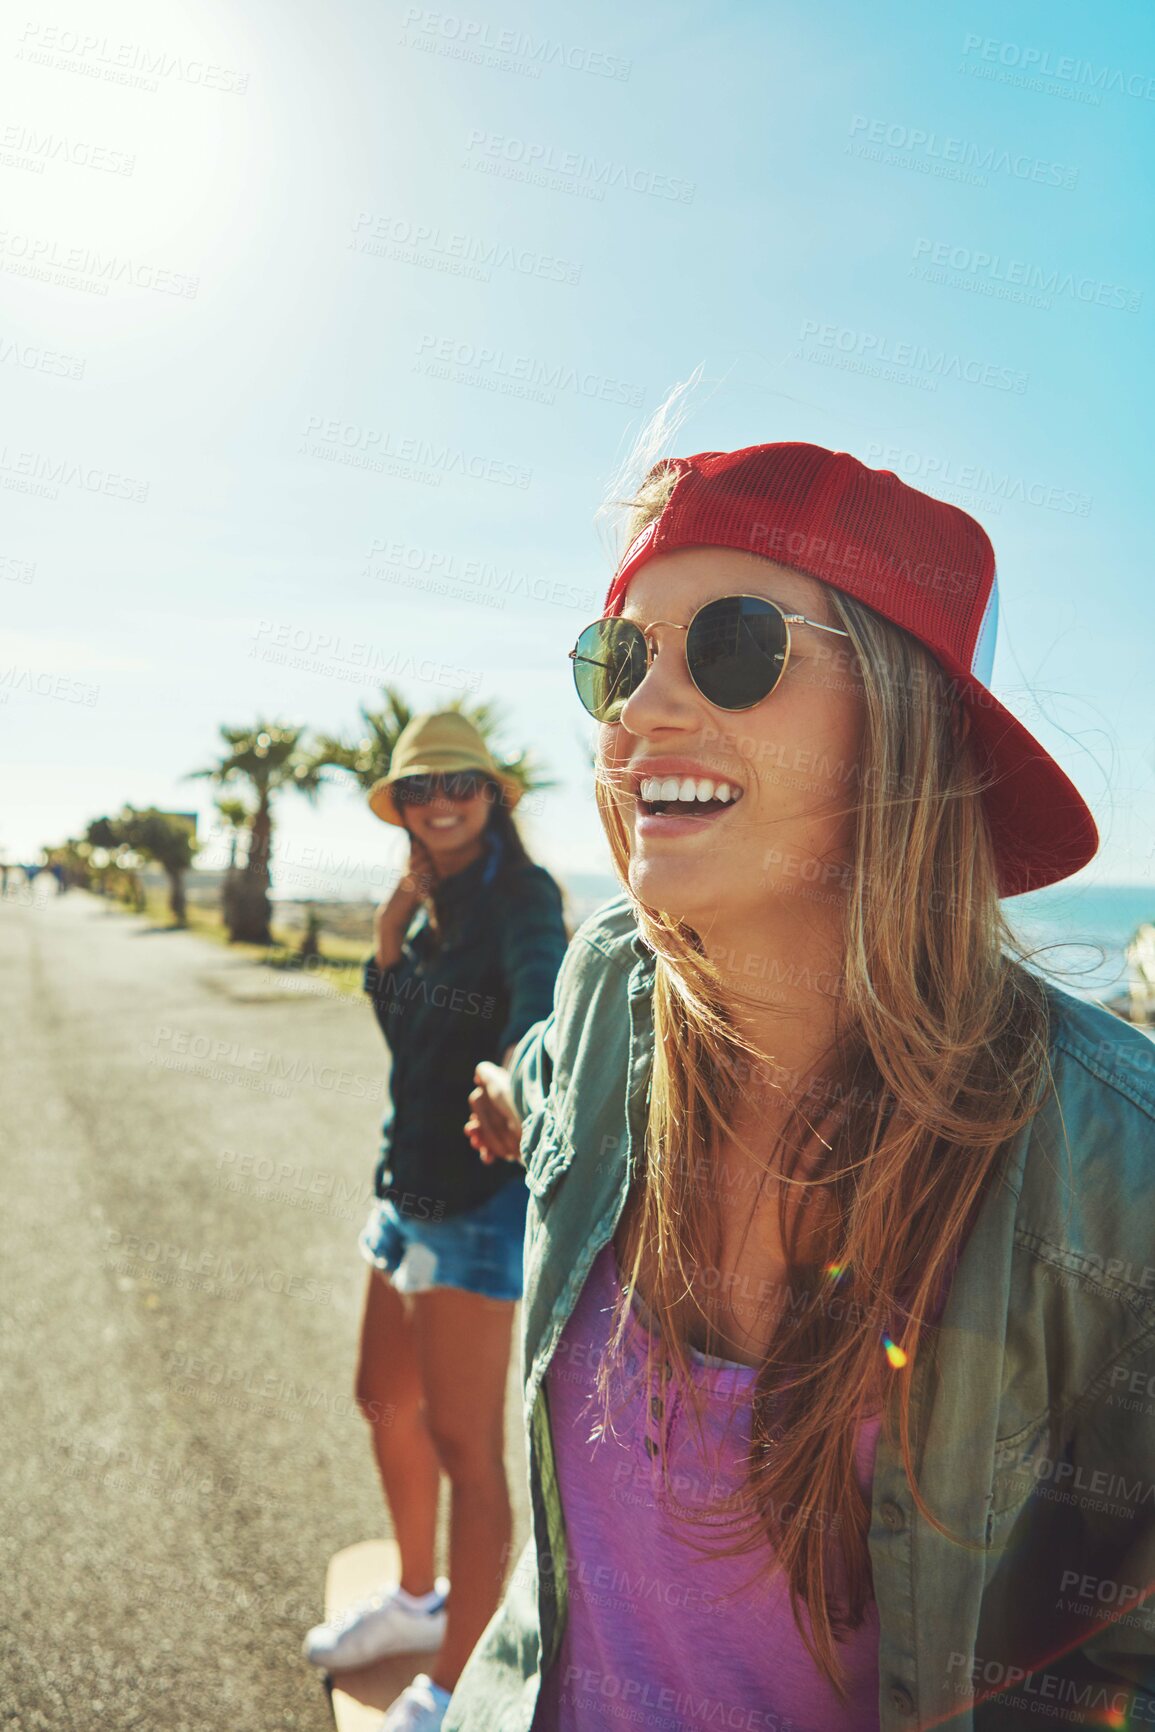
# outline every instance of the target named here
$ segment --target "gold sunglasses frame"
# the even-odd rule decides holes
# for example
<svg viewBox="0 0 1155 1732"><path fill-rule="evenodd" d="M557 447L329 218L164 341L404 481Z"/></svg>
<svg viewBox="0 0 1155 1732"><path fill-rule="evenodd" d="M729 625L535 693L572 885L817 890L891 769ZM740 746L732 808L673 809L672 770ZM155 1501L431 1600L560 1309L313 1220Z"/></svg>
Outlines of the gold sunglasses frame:
<svg viewBox="0 0 1155 1732"><path fill-rule="evenodd" d="M807 625L831 635L849 638L850 634L842 628L836 628L814 621L803 615L787 613L778 603L767 597L746 592L737 592L725 596L713 598L700 606L687 624L681 625L665 620L654 620L643 627L634 621L623 621L623 623L634 625L641 635L646 649L646 678L659 651L659 646L651 642L654 627L664 625L687 634L700 614L707 608L720 602L748 599L756 600L775 609L781 617L786 629L786 646L781 668L773 685L767 693L749 704L730 709L716 703L702 692L686 657L687 671L696 691L713 707L729 714L742 713L767 700L778 688L789 664L792 646L791 626L796 625ZM579 656L576 644L568 653L568 659L575 664L579 661L593 665L604 666L605 664L593 662L593 658ZM621 615L602 615L582 629L578 636L578 642L585 631L607 619L622 620ZM587 708L586 713L591 715L592 719L598 720ZM616 723L600 723L600 725L619 725ZM623 702L629 702L628 696ZM640 688L641 681L635 691Z"/></svg>

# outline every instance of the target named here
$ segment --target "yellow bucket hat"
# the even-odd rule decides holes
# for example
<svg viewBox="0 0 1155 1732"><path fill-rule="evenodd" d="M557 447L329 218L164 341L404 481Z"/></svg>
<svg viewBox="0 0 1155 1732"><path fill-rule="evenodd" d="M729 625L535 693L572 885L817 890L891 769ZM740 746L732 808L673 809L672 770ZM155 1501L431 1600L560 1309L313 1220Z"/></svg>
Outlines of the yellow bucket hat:
<svg viewBox="0 0 1155 1732"><path fill-rule="evenodd" d="M503 804L511 810L524 792L519 781L499 768L481 735L468 718L458 711L445 711L416 716L402 729L391 756L389 774L372 785L367 800L375 815L384 822L403 826L403 819L391 793L392 784L405 777L433 774L449 774L465 770L477 770L489 777L503 789Z"/></svg>

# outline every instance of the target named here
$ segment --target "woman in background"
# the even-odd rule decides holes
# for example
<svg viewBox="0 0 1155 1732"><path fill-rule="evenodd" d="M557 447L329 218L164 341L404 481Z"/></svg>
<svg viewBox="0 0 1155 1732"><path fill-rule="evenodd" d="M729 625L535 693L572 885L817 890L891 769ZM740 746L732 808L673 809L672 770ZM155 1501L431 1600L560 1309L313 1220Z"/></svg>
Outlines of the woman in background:
<svg viewBox="0 0 1155 1732"><path fill-rule="evenodd" d="M526 1186L519 1166L480 1164L464 1132L475 1067L480 1061L507 1059L525 1031L547 1014L566 939L561 893L549 873L529 860L511 815L521 786L498 768L477 729L457 710L414 717L398 738L387 776L368 795L375 815L409 831L409 868L375 918L376 953L365 969L365 985L391 1053L390 1102L375 1180L377 1199L359 1244L370 1265L355 1393L368 1424L401 1559L400 1581L308 1633L305 1655L331 1671L353 1668L394 1653L425 1652L435 1656L387 1713L382 1732L436 1732L460 1670L497 1603L511 1536L503 1422L513 1311L521 1292ZM449 1580L434 1577L435 1525L441 1472L450 1478Z"/></svg>

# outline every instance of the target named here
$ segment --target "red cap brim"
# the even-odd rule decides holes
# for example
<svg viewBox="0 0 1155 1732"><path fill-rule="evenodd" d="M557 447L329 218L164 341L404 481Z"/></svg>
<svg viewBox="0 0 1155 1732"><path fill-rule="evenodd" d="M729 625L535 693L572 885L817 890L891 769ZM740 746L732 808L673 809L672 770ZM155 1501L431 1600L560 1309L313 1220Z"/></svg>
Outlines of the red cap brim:
<svg viewBox="0 0 1155 1732"><path fill-rule="evenodd" d="M1089 863L1099 847L1099 835L1089 807L1065 773L1026 728L973 675L959 677L959 695L971 722L971 739L979 749L984 770L994 777L982 798L999 864L1000 896L1007 897L1041 888L1070 876Z"/></svg>

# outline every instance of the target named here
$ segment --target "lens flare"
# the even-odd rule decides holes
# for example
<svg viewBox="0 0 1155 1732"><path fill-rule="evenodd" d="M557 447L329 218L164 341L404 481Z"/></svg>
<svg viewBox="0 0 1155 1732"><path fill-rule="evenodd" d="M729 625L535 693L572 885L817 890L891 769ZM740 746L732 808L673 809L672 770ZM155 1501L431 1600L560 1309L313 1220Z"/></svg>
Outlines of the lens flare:
<svg viewBox="0 0 1155 1732"><path fill-rule="evenodd" d="M885 1352L889 1363L892 1368L901 1369L907 1364L907 1353L885 1334L882 1339Z"/></svg>

